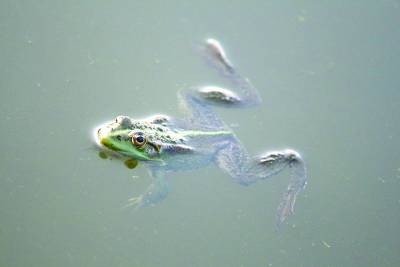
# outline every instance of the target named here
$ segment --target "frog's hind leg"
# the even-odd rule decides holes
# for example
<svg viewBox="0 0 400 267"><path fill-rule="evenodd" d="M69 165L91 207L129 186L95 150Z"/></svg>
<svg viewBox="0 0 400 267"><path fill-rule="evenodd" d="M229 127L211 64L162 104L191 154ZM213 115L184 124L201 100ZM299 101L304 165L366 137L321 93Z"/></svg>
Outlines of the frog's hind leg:
<svg viewBox="0 0 400 267"><path fill-rule="evenodd" d="M207 39L201 47L201 51L203 55L214 67L223 76L227 78L238 92L233 91L228 89L216 86L207 86L185 90L181 91L178 95L180 102L180 106L187 114L187 122L192 126L204 129L223 129L227 127L212 110L212 106L235 107L253 106L261 102L261 98L257 90L248 79L242 76L227 57L225 52L220 43L214 39Z"/></svg>
<svg viewBox="0 0 400 267"><path fill-rule="evenodd" d="M277 222L278 226L283 223L286 218L294 212L294 207L297 195L304 189L307 184L307 176L305 164L299 153L290 149L285 149L287 150L269 152L256 159L254 163L251 166L251 172L259 179L264 179L269 178L279 173L287 168L289 169L290 173L289 183L286 190L283 195L277 210Z"/></svg>
<svg viewBox="0 0 400 267"><path fill-rule="evenodd" d="M211 130L219 130L228 128L226 124L222 121L212 108L214 106L234 107L243 106L246 102L239 96L235 93L227 89L213 86L206 86L208 87L193 88L182 90L178 93L178 97L180 108L185 114L186 122L192 127Z"/></svg>
<svg viewBox="0 0 400 267"><path fill-rule="evenodd" d="M199 93L206 99L216 104L239 106L253 106L258 104L261 102L261 98L257 90L248 79L242 76L237 69L228 58L221 44L216 40L211 38L206 40L201 48L202 53L209 63L223 76L227 78L238 92L239 93L235 93L231 90L215 86L207 86L199 89Z"/></svg>
<svg viewBox="0 0 400 267"><path fill-rule="evenodd" d="M178 97L180 108L185 114L185 121L191 128L195 128L211 130L224 129L228 127L225 124L213 110L209 103L207 103L199 93L199 92L195 87L190 89L183 90L178 93Z"/></svg>
<svg viewBox="0 0 400 267"><path fill-rule="evenodd" d="M250 158L247 153L242 147L236 139L235 141L226 143L226 145L217 155L216 161L219 167L228 173L234 180L243 185L249 185L259 180L270 178L288 168L290 172L290 176L289 183L286 190L283 195L277 210L277 225L279 226L284 222L287 217L293 213L296 198L299 193L306 185L307 181L306 170L304 162L300 155L295 151L289 149L280 151L269 152L255 159Z"/></svg>

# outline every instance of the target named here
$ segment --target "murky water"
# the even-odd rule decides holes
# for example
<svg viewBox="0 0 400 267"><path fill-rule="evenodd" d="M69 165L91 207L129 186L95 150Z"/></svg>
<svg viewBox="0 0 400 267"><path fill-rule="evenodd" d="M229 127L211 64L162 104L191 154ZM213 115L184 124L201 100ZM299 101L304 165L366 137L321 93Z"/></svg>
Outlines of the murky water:
<svg viewBox="0 0 400 267"><path fill-rule="evenodd" d="M286 2L278 1L241 3L228 1L194 3L183 1L154 3L95 1L0 1L0 138L0 266L369 266L397 266L399 262L400 184L400 105L400 47L400 1L382 1ZM226 81L205 65L193 47L208 36L221 40L232 60L260 91L264 101L260 107L249 109L219 109L219 114L230 124L251 153L256 154L270 149L291 147L300 151L309 165L309 186L298 198L295 215L290 217L281 234L275 232L275 210L287 182L287 173L248 187L239 186L214 166L199 171L178 173L171 178L172 190L168 198L157 206L136 211L123 208L128 198L141 193L151 181L144 165L130 171L119 162L101 159L92 148L91 131L98 124L122 113L136 118L158 112L180 117L177 107L176 91L188 86L209 84L226 85Z"/></svg>

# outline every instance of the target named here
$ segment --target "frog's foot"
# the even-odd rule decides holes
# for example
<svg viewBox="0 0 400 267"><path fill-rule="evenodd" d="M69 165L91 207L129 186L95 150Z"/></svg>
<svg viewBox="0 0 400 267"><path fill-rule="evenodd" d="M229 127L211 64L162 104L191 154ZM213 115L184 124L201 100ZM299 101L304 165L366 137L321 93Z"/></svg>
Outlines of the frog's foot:
<svg viewBox="0 0 400 267"><path fill-rule="evenodd" d="M154 205L158 202L165 198L166 195L159 194L155 193L149 191L136 197L131 197L133 198L128 199L128 203L129 204L125 205L125 208L131 207L135 209L139 209L144 207L148 207L149 206Z"/></svg>
<svg viewBox="0 0 400 267"><path fill-rule="evenodd" d="M263 156L259 160L259 165L264 166L265 170L257 169L261 172L258 173L261 177L266 178L274 174L276 174L288 167L290 168L290 181L286 191L283 195L277 210L277 222L278 228L286 219L286 218L294 213L294 208L296 197L301 190L303 190L307 183L306 169L303 160L300 155L300 154L293 150L287 149L288 150L270 152Z"/></svg>
<svg viewBox="0 0 400 267"><path fill-rule="evenodd" d="M210 59L210 60L215 66L218 69L225 71L225 73L234 73L234 68L232 64L227 57L225 52L220 42L215 39L210 38L206 40L205 41L204 48L205 56Z"/></svg>
<svg viewBox="0 0 400 267"><path fill-rule="evenodd" d="M225 148L220 150L217 156L217 164L239 183L242 185L249 185L258 181L270 178L280 173L285 169L289 169L290 177L286 191L284 192L277 210L277 227L279 228L286 219L293 213L296 197L306 185L307 179L305 164L300 154L293 150L288 149L280 151L272 151L254 159L250 159L239 142L230 142Z"/></svg>
<svg viewBox="0 0 400 267"><path fill-rule="evenodd" d="M136 209L149 206L154 205L164 199L167 195L169 191L169 186L168 182L165 178L163 172L152 170L151 173L153 177L153 181L144 193L136 197L133 197L128 200L128 204L124 207L132 207Z"/></svg>
<svg viewBox="0 0 400 267"><path fill-rule="evenodd" d="M200 94L204 94L206 99L218 104L240 104L241 107L258 105L261 101L261 98L257 90L246 77L242 76L229 60L220 42L212 38L205 40L204 45L203 54L214 67L221 72L221 74L230 80L233 86L237 89L239 94L234 93L229 90L217 87L207 87L200 90Z"/></svg>
<svg viewBox="0 0 400 267"><path fill-rule="evenodd" d="M276 214L277 222L277 226L279 227L285 220L288 217L294 213L294 207L296 199L297 194L298 192L297 192L289 190L285 192L279 205L277 211L277 216Z"/></svg>
<svg viewBox="0 0 400 267"><path fill-rule="evenodd" d="M146 192L138 196L128 199L128 204L124 206L126 208L131 207L135 209L138 209L154 205L162 200L166 197L167 193L168 192L163 192L159 191L159 192L149 190Z"/></svg>
<svg viewBox="0 0 400 267"><path fill-rule="evenodd" d="M124 207L124 208L128 208L133 207L131 208L137 209L143 207L143 195L141 195L139 196L130 198L129 200L128 198L128 202Z"/></svg>
<svg viewBox="0 0 400 267"><path fill-rule="evenodd" d="M239 96L235 93L227 89L215 86L206 86L198 89L198 92L201 97L209 101L213 102L217 104L237 104L241 102L241 100Z"/></svg>

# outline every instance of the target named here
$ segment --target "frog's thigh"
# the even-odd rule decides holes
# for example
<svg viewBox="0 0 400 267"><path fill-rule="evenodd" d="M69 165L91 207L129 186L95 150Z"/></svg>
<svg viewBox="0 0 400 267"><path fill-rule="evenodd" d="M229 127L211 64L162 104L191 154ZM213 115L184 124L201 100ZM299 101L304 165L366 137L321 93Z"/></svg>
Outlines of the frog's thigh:
<svg viewBox="0 0 400 267"><path fill-rule="evenodd" d="M227 105L237 104L241 102L241 100L239 96L235 93L228 89L223 88L215 86L205 86L198 89L198 92L201 97L208 101L212 101L216 104L229 104Z"/></svg>

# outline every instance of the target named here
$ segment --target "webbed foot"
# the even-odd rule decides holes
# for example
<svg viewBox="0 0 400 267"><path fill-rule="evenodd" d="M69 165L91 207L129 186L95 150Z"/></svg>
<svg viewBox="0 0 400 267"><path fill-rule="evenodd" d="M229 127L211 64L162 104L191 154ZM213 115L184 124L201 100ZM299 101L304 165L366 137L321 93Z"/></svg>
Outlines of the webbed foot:
<svg viewBox="0 0 400 267"><path fill-rule="evenodd" d="M128 204L124 206L127 207L131 207L135 209L137 209L148 206L153 205L159 201L164 198L151 192L147 192L144 194L142 194L138 196L128 199Z"/></svg>
<svg viewBox="0 0 400 267"><path fill-rule="evenodd" d="M130 198L127 205L124 206L125 208L130 207L137 209L149 206L154 205L165 198L167 196L169 189L168 183L165 178L163 172L152 170L151 173L153 177L153 181L144 193L138 196Z"/></svg>
<svg viewBox="0 0 400 267"><path fill-rule="evenodd" d="M276 217L277 225L278 229L282 224L294 211L294 207L297 195L303 190L307 183L307 177L305 164L300 154L293 150L289 149L278 151L272 151L265 154L260 157L241 166L236 163L243 161L244 153L239 151L242 149L240 144L233 144L225 151L220 151L218 158L218 163L220 167L229 173L232 177L236 178L239 183L243 185L248 185L257 181L270 178L282 172L283 170L288 169L290 174L289 182L286 190L283 194L278 207Z"/></svg>
<svg viewBox="0 0 400 267"><path fill-rule="evenodd" d="M162 200L166 197L167 193L166 191L160 191L156 192L148 190L147 192L138 196L128 199L128 203L129 204L125 205L125 208L129 207L133 207L134 209L138 209L143 207L147 207L153 205ZM152 188L155 186L151 185L150 187Z"/></svg>
<svg viewBox="0 0 400 267"><path fill-rule="evenodd" d="M143 207L143 195L141 195L139 196L130 198L129 200L128 198L128 204L125 205L124 208L133 207L131 208L137 209Z"/></svg>
<svg viewBox="0 0 400 267"><path fill-rule="evenodd" d="M294 213L294 207L296 199L297 192L287 190L289 191L285 192L278 207L277 212L277 226L279 227L286 219L287 218Z"/></svg>
<svg viewBox="0 0 400 267"><path fill-rule="evenodd" d="M263 156L259 159L259 163L266 168L263 170L259 169L259 174L264 175L265 179L271 175L276 174L282 171L286 166L290 168L290 180L288 185L287 190L283 195L280 203L277 210L277 223L278 227L291 215L294 213L294 208L296 197L300 191L304 189L307 183L306 169L303 160L298 152L290 149L285 149L287 150L270 152Z"/></svg>

